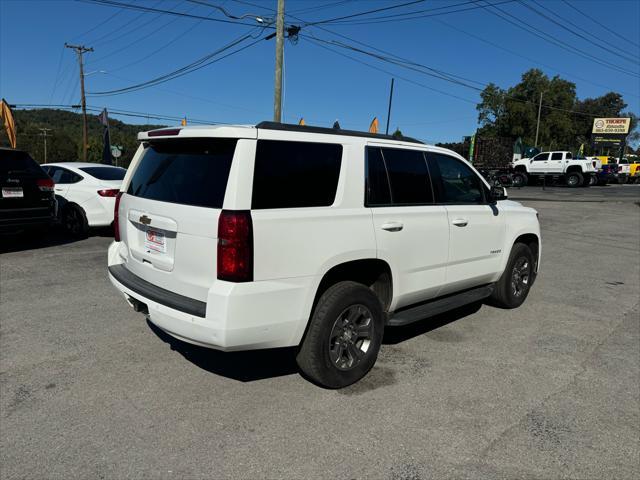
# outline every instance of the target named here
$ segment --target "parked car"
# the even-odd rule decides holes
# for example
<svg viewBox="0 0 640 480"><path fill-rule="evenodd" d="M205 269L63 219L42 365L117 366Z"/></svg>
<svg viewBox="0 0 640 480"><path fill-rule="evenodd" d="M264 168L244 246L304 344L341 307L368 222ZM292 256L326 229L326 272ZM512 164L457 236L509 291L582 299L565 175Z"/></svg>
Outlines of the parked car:
<svg viewBox="0 0 640 480"><path fill-rule="evenodd" d="M54 182L32 158L27 152L6 148L0 148L0 233L15 233L30 229L46 229L54 223L57 210L57 204L54 194Z"/></svg>
<svg viewBox="0 0 640 480"><path fill-rule="evenodd" d="M52 177L56 184L55 189L56 196L59 200L60 220L67 231L74 236L82 238L88 235L90 227L108 226L112 224L114 212L115 200L126 172L123 168L94 163L66 162L43 164L43 169Z"/></svg>
<svg viewBox="0 0 640 480"><path fill-rule="evenodd" d="M602 185L613 184L618 183L618 179L617 164L605 164L598 170L596 175L597 181L597 185Z"/></svg>
<svg viewBox="0 0 640 480"><path fill-rule="evenodd" d="M263 122L254 127L242 126L191 127L155 130L139 134L142 145L135 155L116 201L115 240L108 249L109 279L135 309L145 314L152 323L178 339L223 351L298 346L297 363L308 378L321 385L335 389L361 380L375 363L385 327L406 325L469 303L487 300L503 308L516 308L524 302L537 275L540 255L540 231L536 211L507 199L504 187L491 187L471 165L451 150L425 145L417 140L344 130Z"/></svg>
<svg viewBox="0 0 640 480"><path fill-rule="evenodd" d="M597 172L592 160L582 159L575 159L570 151L553 151L551 152L542 152L536 155L532 158L526 158L514 161L512 167L514 171L513 178L514 186L526 185L531 180L536 180L545 177L559 178L564 180L569 187L589 186L596 182L592 179Z"/></svg>

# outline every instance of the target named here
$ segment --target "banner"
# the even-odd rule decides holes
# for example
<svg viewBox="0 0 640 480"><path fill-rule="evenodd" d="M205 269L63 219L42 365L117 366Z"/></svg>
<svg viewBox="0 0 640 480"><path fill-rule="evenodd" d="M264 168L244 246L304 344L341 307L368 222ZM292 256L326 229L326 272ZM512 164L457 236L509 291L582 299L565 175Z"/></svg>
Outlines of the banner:
<svg viewBox="0 0 640 480"><path fill-rule="evenodd" d="M112 161L110 141L110 136L107 110L105 107L99 116L100 123L104 126L103 139L103 147L102 162L103 164L112 165Z"/></svg>
<svg viewBox="0 0 640 480"><path fill-rule="evenodd" d="M16 130L15 123L12 112L7 102L2 98L0 106L0 119L2 120L8 136L11 148L16 148L17 143L16 140Z"/></svg>

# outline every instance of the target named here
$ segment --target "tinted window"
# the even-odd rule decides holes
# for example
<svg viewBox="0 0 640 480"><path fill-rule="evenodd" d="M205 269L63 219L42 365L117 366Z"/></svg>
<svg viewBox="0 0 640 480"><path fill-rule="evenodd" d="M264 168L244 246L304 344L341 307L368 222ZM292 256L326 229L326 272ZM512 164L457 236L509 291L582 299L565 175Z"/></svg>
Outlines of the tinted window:
<svg viewBox="0 0 640 480"><path fill-rule="evenodd" d="M59 167L52 166L54 167L48 167L48 172L49 174L56 184L70 184L79 182L82 178L82 177L69 170Z"/></svg>
<svg viewBox="0 0 640 480"><path fill-rule="evenodd" d="M0 174L17 173L32 173L42 175L42 171L38 163L36 162L25 152L7 149L0 149Z"/></svg>
<svg viewBox="0 0 640 480"><path fill-rule="evenodd" d="M571 152L567 152L566 155L566 159L572 159L572 154Z"/></svg>
<svg viewBox="0 0 640 480"><path fill-rule="evenodd" d="M535 161L544 161L548 160L549 156L549 153L542 153L537 155L532 159Z"/></svg>
<svg viewBox="0 0 640 480"><path fill-rule="evenodd" d="M85 167L79 169L96 178L102 180L122 180L126 174L126 170L124 168L114 167L110 167L106 166L104 167Z"/></svg>
<svg viewBox="0 0 640 480"><path fill-rule="evenodd" d="M254 171L252 209L291 208L329 206L334 202L340 171L342 152L342 146L335 144L258 140Z"/></svg>
<svg viewBox="0 0 640 480"><path fill-rule="evenodd" d="M439 203L471 204L484 203L483 184L478 176L466 164L455 158L442 154L429 154L432 163L439 174L438 191Z"/></svg>
<svg viewBox="0 0 640 480"><path fill-rule="evenodd" d="M367 199L366 206L372 206L391 205L390 188L386 170L380 148L374 147L367 147Z"/></svg>
<svg viewBox="0 0 640 480"><path fill-rule="evenodd" d="M551 154L551 160L561 160L563 159L563 155L562 152L555 152ZM568 158L570 158L569 156Z"/></svg>
<svg viewBox="0 0 640 480"><path fill-rule="evenodd" d="M153 142L147 145L131 180L127 193L139 197L166 202L213 208L222 208L228 178L237 139L185 139Z"/></svg>
<svg viewBox="0 0 640 480"><path fill-rule="evenodd" d="M422 204L433 203L433 195L426 161L422 152L413 150L382 148L382 153L389 177L389 181L391 188L391 200L394 205L418 205Z"/></svg>

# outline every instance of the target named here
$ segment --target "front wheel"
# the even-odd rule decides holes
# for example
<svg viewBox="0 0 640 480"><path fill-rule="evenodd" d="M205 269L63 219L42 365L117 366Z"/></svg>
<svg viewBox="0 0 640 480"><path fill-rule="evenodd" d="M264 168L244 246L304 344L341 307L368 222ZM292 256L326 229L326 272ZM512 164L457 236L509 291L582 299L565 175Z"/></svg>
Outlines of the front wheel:
<svg viewBox="0 0 640 480"><path fill-rule="evenodd" d="M573 188L578 187L582 185L584 181L582 174L578 172L573 172L566 175L566 183L568 187Z"/></svg>
<svg viewBox="0 0 640 480"><path fill-rule="evenodd" d="M513 247L506 267L499 281L496 283L494 291L490 298L489 303L495 306L508 309L517 308L524 302L527 297L535 275L535 261L531 250L527 245L520 243L516 243Z"/></svg>
<svg viewBox="0 0 640 480"><path fill-rule="evenodd" d="M334 285L322 295L313 312L308 330L297 355L297 362L303 373L316 383L327 388L341 388L354 383L363 378L374 365L381 345L384 327L384 314L380 301L372 290L361 284L345 280Z"/></svg>
<svg viewBox="0 0 640 480"><path fill-rule="evenodd" d="M521 172L517 172L512 175L512 185L515 187L522 187L526 185L527 185L528 180L527 175Z"/></svg>

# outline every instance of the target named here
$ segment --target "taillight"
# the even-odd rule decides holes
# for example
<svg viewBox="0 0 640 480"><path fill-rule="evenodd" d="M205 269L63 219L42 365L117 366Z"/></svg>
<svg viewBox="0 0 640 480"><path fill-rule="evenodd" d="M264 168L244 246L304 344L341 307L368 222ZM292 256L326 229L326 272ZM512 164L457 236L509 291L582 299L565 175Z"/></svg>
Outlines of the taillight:
<svg viewBox="0 0 640 480"><path fill-rule="evenodd" d="M36 181L38 187L41 191L52 192L54 189L55 184L53 180L50 178L41 178Z"/></svg>
<svg viewBox="0 0 640 480"><path fill-rule="evenodd" d="M123 192L118 192L116 196L114 211L114 218L113 222L114 228L114 240L118 242L120 241L119 222L119 212L118 214L120 202Z"/></svg>
<svg viewBox="0 0 640 480"><path fill-rule="evenodd" d="M253 231L250 211L233 211L223 210L219 216L218 229L217 264L217 279L235 282L248 282L253 280Z"/></svg>
<svg viewBox="0 0 640 480"><path fill-rule="evenodd" d="M119 194L119 189L103 189L96 192L102 197L115 197Z"/></svg>
<svg viewBox="0 0 640 480"><path fill-rule="evenodd" d="M596 167L597 163L594 161L593 160L592 164L595 169Z"/></svg>

